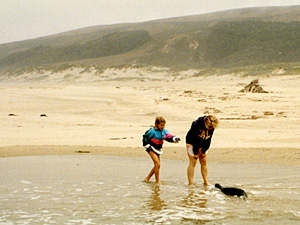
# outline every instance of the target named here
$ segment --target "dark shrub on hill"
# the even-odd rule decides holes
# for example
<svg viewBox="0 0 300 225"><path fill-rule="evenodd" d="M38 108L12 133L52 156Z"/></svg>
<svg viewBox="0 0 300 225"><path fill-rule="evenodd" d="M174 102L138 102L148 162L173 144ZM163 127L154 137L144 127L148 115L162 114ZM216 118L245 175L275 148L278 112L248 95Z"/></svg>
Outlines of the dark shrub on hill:
<svg viewBox="0 0 300 225"><path fill-rule="evenodd" d="M9 66L13 65L18 66L33 66L40 65L48 63L54 63L86 59L94 58L119 54L130 51L143 45L152 40L152 39L148 32L141 30L136 30L134 31L114 32L97 39L92 40L84 44L75 44L67 46L59 47L44 46L40 46L21 52L15 53L8 57L2 62L2 66Z"/></svg>

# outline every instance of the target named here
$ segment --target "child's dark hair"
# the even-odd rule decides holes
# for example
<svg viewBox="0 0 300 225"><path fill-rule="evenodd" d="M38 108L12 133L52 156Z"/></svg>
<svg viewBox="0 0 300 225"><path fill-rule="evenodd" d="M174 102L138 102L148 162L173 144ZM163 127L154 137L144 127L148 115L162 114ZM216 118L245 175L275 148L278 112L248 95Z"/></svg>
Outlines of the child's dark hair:
<svg viewBox="0 0 300 225"><path fill-rule="evenodd" d="M166 123L166 120L162 117L156 117L155 122L156 125L163 123Z"/></svg>

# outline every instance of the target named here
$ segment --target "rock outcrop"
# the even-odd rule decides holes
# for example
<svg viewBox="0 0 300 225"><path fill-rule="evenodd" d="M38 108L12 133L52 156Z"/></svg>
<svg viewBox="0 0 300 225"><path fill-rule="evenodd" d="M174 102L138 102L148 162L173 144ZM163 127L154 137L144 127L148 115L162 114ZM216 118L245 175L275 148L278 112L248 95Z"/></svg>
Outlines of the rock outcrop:
<svg viewBox="0 0 300 225"><path fill-rule="evenodd" d="M244 92L259 93L268 93L267 91L263 90L263 89L258 83L259 80L258 79L254 79L254 80L250 82L251 83L246 86L241 90L240 91L240 92Z"/></svg>

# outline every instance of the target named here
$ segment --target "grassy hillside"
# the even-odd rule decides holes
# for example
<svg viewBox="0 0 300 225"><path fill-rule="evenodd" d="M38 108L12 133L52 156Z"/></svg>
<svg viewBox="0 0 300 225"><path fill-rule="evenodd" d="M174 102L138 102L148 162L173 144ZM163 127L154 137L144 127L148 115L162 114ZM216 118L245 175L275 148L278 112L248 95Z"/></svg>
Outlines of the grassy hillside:
<svg viewBox="0 0 300 225"><path fill-rule="evenodd" d="M239 66L262 64L286 62L300 62L300 43L299 39L300 35L300 23L296 22L287 23L273 22L249 21L245 21L243 22L221 22L212 28L206 45L207 49L205 60L213 65L218 67Z"/></svg>
<svg viewBox="0 0 300 225"><path fill-rule="evenodd" d="M85 65L95 65L103 67L116 66L127 64L161 66L177 69L186 69L195 68L214 71L236 71L240 68L254 70L256 65L267 68L271 65L275 67L282 65L288 67L300 61L300 6L287 7L254 8L234 10L201 15L184 17L130 24L122 24L107 26L96 26L41 38L0 45L0 72L19 70L26 70L26 68L53 67L57 68L60 64Z"/></svg>

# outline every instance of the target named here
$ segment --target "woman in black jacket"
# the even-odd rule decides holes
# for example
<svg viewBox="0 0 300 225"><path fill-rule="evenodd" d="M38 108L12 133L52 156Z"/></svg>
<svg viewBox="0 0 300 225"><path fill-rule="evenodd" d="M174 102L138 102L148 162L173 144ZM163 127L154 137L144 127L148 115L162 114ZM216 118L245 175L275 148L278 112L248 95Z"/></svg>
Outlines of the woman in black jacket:
<svg viewBox="0 0 300 225"><path fill-rule="evenodd" d="M208 185L208 176L207 161L207 157L206 153L210 146L211 141L213 133L219 122L216 116L211 115L200 117L195 121L193 122L191 127L186 136L186 142L187 152L189 159L189 165L187 171L189 185L193 185L194 171L198 158L201 165L201 173L204 181L204 185Z"/></svg>

